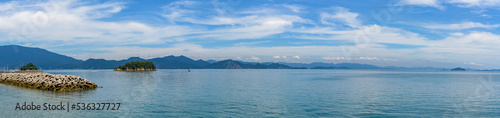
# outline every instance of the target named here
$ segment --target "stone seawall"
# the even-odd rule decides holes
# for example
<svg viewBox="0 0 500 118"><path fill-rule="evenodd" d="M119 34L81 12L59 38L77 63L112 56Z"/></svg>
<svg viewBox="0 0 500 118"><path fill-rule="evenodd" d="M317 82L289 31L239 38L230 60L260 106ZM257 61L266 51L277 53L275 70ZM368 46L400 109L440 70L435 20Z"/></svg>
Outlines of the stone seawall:
<svg viewBox="0 0 500 118"><path fill-rule="evenodd" d="M53 91L68 91L83 90L96 89L98 86L94 83L87 80L87 79L70 75L55 75L41 72L6 72L0 73L0 83L13 85L37 89Z"/></svg>

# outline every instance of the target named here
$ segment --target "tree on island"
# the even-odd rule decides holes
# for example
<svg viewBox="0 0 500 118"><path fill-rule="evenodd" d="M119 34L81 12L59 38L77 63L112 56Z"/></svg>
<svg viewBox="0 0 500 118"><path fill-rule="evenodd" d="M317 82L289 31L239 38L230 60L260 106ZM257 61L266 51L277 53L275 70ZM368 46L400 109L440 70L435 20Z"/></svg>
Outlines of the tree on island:
<svg viewBox="0 0 500 118"><path fill-rule="evenodd" d="M26 65L19 68L19 70L24 71L34 71L32 70L36 71L38 69L34 64L30 63Z"/></svg>
<svg viewBox="0 0 500 118"><path fill-rule="evenodd" d="M149 61L131 61L133 62L126 63L126 64L122 66L123 65L120 65L116 68L113 70L118 71L155 71L156 69L155 64L154 66L153 62Z"/></svg>

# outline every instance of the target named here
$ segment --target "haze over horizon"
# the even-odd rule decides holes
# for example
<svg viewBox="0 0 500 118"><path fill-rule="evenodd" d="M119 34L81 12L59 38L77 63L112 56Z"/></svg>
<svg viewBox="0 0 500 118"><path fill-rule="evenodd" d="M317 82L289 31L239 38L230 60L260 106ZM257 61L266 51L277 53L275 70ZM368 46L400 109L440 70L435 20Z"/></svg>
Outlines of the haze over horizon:
<svg viewBox="0 0 500 118"><path fill-rule="evenodd" d="M0 38L0 45L20 45L30 47L37 47L83 60L91 58L117 60L133 57L140 57L146 59L171 55L183 55L193 59L214 60L232 59L253 62L280 62L303 63L319 62L334 63L360 63L381 66L434 67L453 67L460 66L468 68L489 69L500 68L499 56L500 46L499 15L500 0L455 0L447 1L435 0L413 1L409 0L365 1L358 0L348 1L283 1L261 0L254 1L232 0L216 0L208 1L186 0L152 1L145 2L129 0L111 1L47 0L49 1L0 1Z"/></svg>

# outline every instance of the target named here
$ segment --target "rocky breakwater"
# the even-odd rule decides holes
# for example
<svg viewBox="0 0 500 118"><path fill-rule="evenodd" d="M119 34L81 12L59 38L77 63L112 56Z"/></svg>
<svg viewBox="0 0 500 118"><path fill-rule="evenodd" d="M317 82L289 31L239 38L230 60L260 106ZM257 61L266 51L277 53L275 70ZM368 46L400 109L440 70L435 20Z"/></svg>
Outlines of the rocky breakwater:
<svg viewBox="0 0 500 118"><path fill-rule="evenodd" d="M47 73L39 72L0 72L0 83L13 85L37 89L53 91L70 91L83 90L96 89L98 86L94 83L84 78L74 76L70 75L55 75Z"/></svg>

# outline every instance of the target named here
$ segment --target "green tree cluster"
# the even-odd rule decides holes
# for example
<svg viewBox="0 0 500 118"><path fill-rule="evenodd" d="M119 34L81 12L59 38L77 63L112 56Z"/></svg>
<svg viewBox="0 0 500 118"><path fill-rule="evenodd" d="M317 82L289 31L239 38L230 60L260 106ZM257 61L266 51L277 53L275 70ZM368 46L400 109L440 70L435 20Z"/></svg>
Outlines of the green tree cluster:
<svg viewBox="0 0 500 118"><path fill-rule="evenodd" d="M133 62L129 62L122 66L121 64L119 67L115 68L116 69L126 70L127 69L156 69L155 65L150 61L131 61Z"/></svg>
<svg viewBox="0 0 500 118"><path fill-rule="evenodd" d="M28 70L37 70L37 68L34 64L30 63L26 65L19 68L19 70L25 71Z"/></svg>

